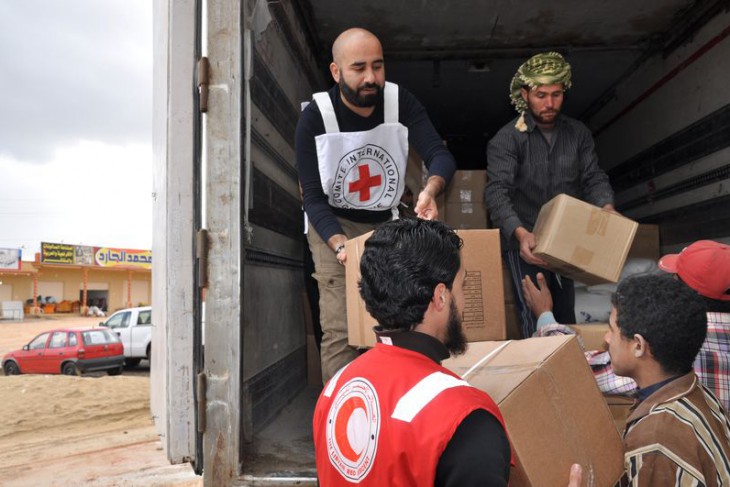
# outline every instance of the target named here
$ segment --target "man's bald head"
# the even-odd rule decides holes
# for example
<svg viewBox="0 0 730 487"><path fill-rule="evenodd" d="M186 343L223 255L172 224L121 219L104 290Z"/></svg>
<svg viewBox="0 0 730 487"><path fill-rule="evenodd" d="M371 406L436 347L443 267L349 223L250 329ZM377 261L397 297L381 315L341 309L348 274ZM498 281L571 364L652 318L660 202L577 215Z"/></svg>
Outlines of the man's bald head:
<svg viewBox="0 0 730 487"><path fill-rule="evenodd" d="M369 116L382 96L385 83L385 75L382 45L376 36L367 30L360 28L351 28L340 34L335 41L332 48L333 61L330 65L330 71L334 80L339 86L342 100L349 108L362 116Z"/></svg>
<svg viewBox="0 0 730 487"><path fill-rule="evenodd" d="M378 38L368 30L360 28L351 28L341 33L335 40L332 47L332 57L334 62L341 65L343 57L356 46L360 46L364 43L376 43L382 53L382 47Z"/></svg>

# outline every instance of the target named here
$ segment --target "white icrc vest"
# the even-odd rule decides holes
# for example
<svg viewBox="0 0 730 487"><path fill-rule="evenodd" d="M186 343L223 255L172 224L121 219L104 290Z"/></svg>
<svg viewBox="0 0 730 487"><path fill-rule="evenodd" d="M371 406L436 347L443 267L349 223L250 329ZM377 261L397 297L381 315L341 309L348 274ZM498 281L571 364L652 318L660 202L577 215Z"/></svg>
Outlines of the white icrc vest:
<svg viewBox="0 0 730 487"><path fill-rule="evenodd" d="M384 123L368 131L356 132L340 132L332 102L327 92L315 93L313 97L322 115L326 133L315 137L319 170L322 186L330 205L338 208L377 211L392 210L397 218L397 207L403 192L408 150L408 129L399 122L398 85L386 81L384 89Z"/></svg>

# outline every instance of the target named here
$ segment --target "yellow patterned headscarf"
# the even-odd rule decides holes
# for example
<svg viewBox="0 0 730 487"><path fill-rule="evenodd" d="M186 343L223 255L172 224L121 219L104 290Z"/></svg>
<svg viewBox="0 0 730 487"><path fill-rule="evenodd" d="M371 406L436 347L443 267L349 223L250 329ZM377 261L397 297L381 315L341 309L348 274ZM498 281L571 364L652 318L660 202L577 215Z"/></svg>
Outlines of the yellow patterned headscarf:
<svg viewBox="0 0 730 487"><path fill-rule="evenodd" d="M534 55L519 67L510 84L510 94L511 102L521 115L515 126L522 131L526 131L526 126L524 122L524 113L528 108L526 101L521 96L520 90L524 85L533 88L544 85L562 84L565 90L571 87L571 66L558 52L548 52Z"/></svg>

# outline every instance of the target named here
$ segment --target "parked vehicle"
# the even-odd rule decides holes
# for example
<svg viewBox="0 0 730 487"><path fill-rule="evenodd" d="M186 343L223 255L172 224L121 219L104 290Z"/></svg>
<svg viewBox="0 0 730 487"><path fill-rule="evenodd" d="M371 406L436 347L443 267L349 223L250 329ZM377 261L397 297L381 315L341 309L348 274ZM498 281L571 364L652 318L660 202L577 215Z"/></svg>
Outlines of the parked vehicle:
<svg viewBox="0 0 730 487"><path fill-rule="evenodd" d="M85 372L106 371L110 375L118 375L122 373L124 361L123 346L118 336L106 330L100 329L56 329L39 334L21 349L10 352L3 357L2 364L5 375L15 375L23 373L78 375Z"/></svg>
<svg viewBox="0 0 730 487"><path fill-rule="evenodd" d="M147 306L120 310L111 315L105 322L100 322L98 326L107 327L119 337L123 345L126 365L135 366L139 364L142 359L150 359L151 355L151 332L152 328L151 317L151 307Z"/></svg>

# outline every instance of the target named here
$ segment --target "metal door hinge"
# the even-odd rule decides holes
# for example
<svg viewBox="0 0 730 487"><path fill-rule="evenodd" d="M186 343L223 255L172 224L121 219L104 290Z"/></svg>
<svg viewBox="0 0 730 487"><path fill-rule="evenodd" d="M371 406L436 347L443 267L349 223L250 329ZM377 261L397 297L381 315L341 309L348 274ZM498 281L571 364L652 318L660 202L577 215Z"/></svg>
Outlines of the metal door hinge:
<svg viewBox="0 0 730 487"><path fill-rule="evenodd" d="M197 83L199 99L199 109L201 113L206 113L208 106L209 69L209 62L207 57L201 57L197 63Z"/></svg>
<svg viewBox="0 0 730 487"><path fill-rule="evenodd" d="M198 270L198 286L200 289L208 287L208 253L209 247L208 243L209 241L207 229L199 229L196 235L196 255Z"/></svg>
<svg viewBox="0 0 730 487"><path fill-rule="evenodd" d="M197 433L204 433L206 428L206 409L207 405L206 400L206 386L207 382L205 373L201 372L196 375L197 406Z"/></svg>

